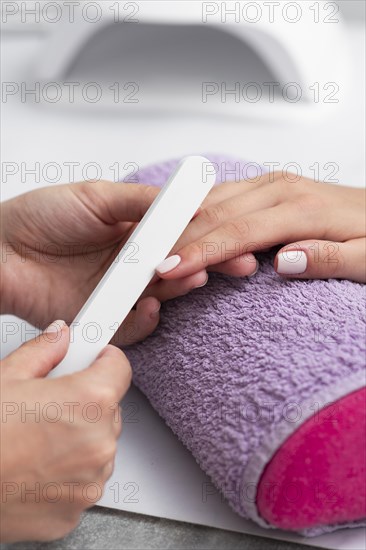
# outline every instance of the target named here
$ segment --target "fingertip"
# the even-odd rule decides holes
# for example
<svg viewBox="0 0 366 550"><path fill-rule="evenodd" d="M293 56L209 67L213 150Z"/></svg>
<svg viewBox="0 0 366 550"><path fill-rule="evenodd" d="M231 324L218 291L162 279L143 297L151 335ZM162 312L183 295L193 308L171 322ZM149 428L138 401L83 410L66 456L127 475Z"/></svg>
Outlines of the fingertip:
<svg viewBox="0 0 366 550"><path fill-rule="evenodd" d="M160 318L160 307L154 311L150 313L150 319L155 322L155 324L156 326Z"/></svg>
<svg viewBox="0 0 366 550"><path fill-rule="evenodd" d="M120 357L120 358L125 356L124 355L123 351L119 348L111 344L108 344L99 354L97 358L97 359L111 357L117 358Z"/></svg>
<svg viewBox="0 0 366 550"><path fill-rule="evenodd" d="M209 276L206 270L202 270L190 277L190 286L191 288L187 290L193 290L197 288L201 288L205 286L208 282L209 278Z"/></svg>
<svg viewBox="0 0 366 550"><path fill-rule="evenodd" d="M107 372L115 372L121 370L124 376L127 372L129 378L133 377L132 376L131 366L128 359L122 349L112 344L108 344L102 351L99 355L94 363L89 368L93 368L93 366L101 366L101 362L104 363L103 368L103 372L105 377L106 369L108 366L111 370Z"/></svg>
<svg viewBox="0 0 366 550"><path fill-rule="evenodd" d="M58 342L69 334L69 328L64 320L56 320L49 325L40 335L45 342L52 343Z"/></svg>
<svg viewBox="0 0 366 550"><path fill-rule="evenodd" d="M258 261L252 252L247 252L243 254L242 259L245 264L245 276L249 278L253 277L258 272L259 268L259 263Z"/></svg>
<svg viewBox="0 0 366 550"><path fill-rule="evenodd" d="M63 320L57 320L53 322L43 331L43 334L52 334L57 333L61 331L67 326L65 321Z"/></svg>
<svg viewBox="0 0 366 550"><path fill-rule="evenodd" d="M255 276L259 270L259 263L257 259L255 259L255 263L253 267L253 271L249 274L246 276L249 278L251 278Z"/></svg>
<svg viewBox="0 0 366 550"><path fill-rule="evenodd" d="M145 298L138 302L136 310L139 321L145 322L149 319L155 320L159 318L159 313L161 308L161 304L157 298L151 296Z"/></svg>
<svg viewBox="0 0 366 550"><path fill-rule="evenodd" d="M137 327L133 339L133 343L143 340L151 334L155 330L159 323L160 319L161 302L156 298L151 296L145 298L138 303L136 310L135 326Z"/></svg>

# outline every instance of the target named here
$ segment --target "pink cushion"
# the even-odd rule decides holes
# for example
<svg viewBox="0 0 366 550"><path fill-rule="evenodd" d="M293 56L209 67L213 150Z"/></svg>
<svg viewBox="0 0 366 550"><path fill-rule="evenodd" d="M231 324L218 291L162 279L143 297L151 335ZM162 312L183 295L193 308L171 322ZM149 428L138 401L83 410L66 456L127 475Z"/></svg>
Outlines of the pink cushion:
<svg viewBox="0 0 366 550"><path fill-rule="evenodd" d="M334 403L324 408L301 425L285 442L272 458L262 474L257 494L257 508L260 515L270 524L283 529L296 530L327 524L341 524L366 517L366 387L345 396Z"/></svg>

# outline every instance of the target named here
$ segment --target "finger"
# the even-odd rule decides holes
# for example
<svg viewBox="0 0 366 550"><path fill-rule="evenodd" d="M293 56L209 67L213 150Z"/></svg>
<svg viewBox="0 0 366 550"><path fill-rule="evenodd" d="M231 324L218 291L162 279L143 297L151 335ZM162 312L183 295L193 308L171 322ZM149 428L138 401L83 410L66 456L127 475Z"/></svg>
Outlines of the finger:
<svg viewBox="0 0 366 550"><path fill-rule="evenodd" d="M117 346L127 346L143 340L149 336L156 328L159 322L160 317L159 313L161 305L159 301L156 297L151 296L145 298L138 302L136 309L131 311L113 338L111 343Z"/></svg>
<svg viewBox="0 0 366 550"><path fill-rule="evenodd" d="M247 193L253 190L278 180L281 176L281 172L267 172L264 174L254 178L244 178L245 174L242 174L243 176L240 180L236 179L236 180L227 178L226 181L217 185L212 189L201 205L205 208L213 204L242 193Z"/></svg>
<svg viewBox="0 0 366 550"><path fill-rule="evenodd" d="M133 222L140 221L159 193L160 189L152 186L138 184L116 183L103 181L97 182L86 182L81 184L77 184L73 189L85 205L99 218L106 224L114 224L121 221L129 221Z"/></svg>
<svg viewBox="0 0 366 550"><path fill-rule="evenodd" d="M105 406L113 413L113 407L120 401L127 391L131 383L132 373L129 361L123 352L118 348L112 345L107 345L91 366L84 370L80 371L68 376L71 384L79 383L83 386L88 386L94 389L98 388L105 397Z"/></svg>
<svg viewBox="0 0 366 550"><path fill-rule="evenodd" d="M222 183L220 183L214 187L212 189L209 193L204 200L202 204L202 208L206 208L215 203L220 202L228 198L236 196L242 193L246 193L256 188L260 185L258 181L243 180L239 181L233 181Z"/></svg>
<svg viewBox="0 0 366 550"><path fill-rule="evenodd" d="M257 272L259 268L259 264L254 255L250 253L248 253L241 256L236 257L219 264L214 265L209 267L207 271L219 273L235 277L250 277L254 276Z"/></svg>
<svg viewBox="0 0 366 550"><path fill-rule="evenodd" d="M312 279L326 279L330 278L347 279L363 283L366 283L366 238L360 238L345 242L307 241L289 244L278 252L275 259L275 270L282 276L291 278Z"/></svg>
<svg viewBox="0 0 366 550"><path fill-rule="evenodd" d="M228 220L233 219L275 206L278 202L280 194L279 188L274 186L270 188L264 189L260 186L248 192L239 192L232 195L221 197L221 202L215 202L202 209L196 217L190 223L174 247L172 253L186 246L190 243L197 240L220 227ZM226 183L228 190L232 193L232 186ZM240 188L246 187L241 184L233 184Z"/></svg>
<svg viewBox="0 0 366 550"><path fill-rule="evenodd" d="M218 264L249 252L253 252L269 248L277 244L308 238L314 234L320 234L322 230L321 224L322 222L316 210L312 213L308 211L301 216L301 211L290 203L282 203L277 206L266 209L224 222L220 227L179 250L177 254L169 257L157 267L157 272L161 278L170 279L184 277L213 265Z"/></svg>
<svg viewBox="0 0 366 550"><path fill-rule="evenodd" d="M63 321L55 321L41 334L35 338L25 343L2 361L2 373L13 378L26 379L40 377L44 377L65 357L69 344L69 329Z"/></svg>
<svg viewBox="0 0 366 550"><path fill-rule="evenodd" d="M147 287L142 296L142 297L153 296L162 302L184 295L197 288L205 286L208 280L208 273L204 270L182 279L176 279L168 281L159 279L155 284Z"/></svg>

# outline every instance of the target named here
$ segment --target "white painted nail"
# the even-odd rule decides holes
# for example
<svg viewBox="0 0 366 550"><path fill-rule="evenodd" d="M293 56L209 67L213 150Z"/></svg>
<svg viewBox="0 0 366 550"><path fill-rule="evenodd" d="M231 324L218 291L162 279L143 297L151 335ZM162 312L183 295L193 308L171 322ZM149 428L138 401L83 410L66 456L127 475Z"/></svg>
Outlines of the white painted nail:
<svg viewBox="0 0 366 550"><path fill-rule="evenodd" d="M178 255L174 255L167 258L162 262L159 265L156 269L157 272L163 274L168 272L174 269L181 261L181 257Z"/></svg>
<svg viewBox="0 0 366 550"><path fill-rule="evenodd" d="M61 320L56 320L45 329L44 332L45 334L56 333L57 333L63 329L66 325L65 321Z"/></svg>
<svg viewBox="0 0 366 550"><path fill-rule="evenodd" d="M305 251L295 250L289 250L278 254L278 259L277 272L281 274L301 274L305 272L307 268L307 257Z"/></svg>

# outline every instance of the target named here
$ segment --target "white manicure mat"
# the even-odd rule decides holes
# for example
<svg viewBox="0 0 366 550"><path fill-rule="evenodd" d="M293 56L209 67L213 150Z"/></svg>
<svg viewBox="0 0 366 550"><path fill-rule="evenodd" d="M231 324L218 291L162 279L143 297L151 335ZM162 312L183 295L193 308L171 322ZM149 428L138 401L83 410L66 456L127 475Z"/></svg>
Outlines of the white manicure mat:
<svg viewBox="0 0 366 550"><path fill-rule="evenodd" d="M265 530L251 522L241 518L232 511L189 453L150 405L144 395L133 386L123 401L122 407L124 423L124 428L118 444L118 450L114 472L106 486L104 495L99 504L103 506L148 515L187 522L304 544L311 546L340 550L364 550L366 546L366 530L362 528L346 529L312 538L306 538L290 533L277 530ZM21 343L19 334L7 339L6 345L2 336L2 358ZM5 322L20 322L9 316L3 316L0 321L1 335L5 334ZM24 340L24 323L22 323Z"/></svg>

